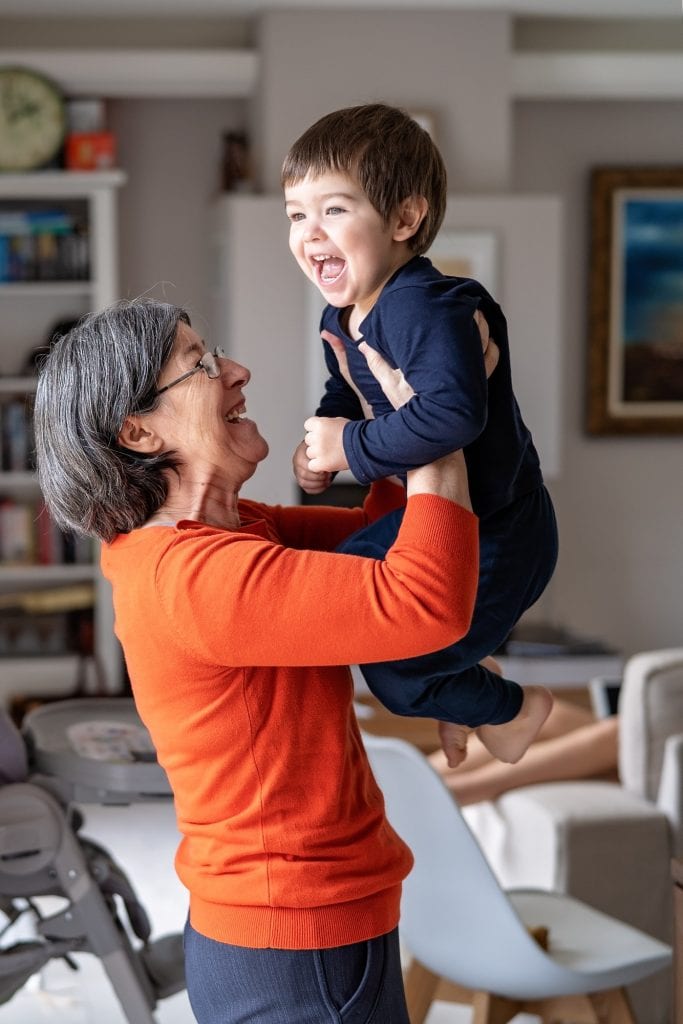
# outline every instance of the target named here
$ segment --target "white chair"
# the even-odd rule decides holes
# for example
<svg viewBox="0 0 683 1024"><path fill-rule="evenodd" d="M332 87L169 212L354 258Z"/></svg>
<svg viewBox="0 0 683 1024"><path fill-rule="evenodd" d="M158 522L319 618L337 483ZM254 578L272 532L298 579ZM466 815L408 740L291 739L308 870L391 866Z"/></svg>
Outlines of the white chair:
<svg viewBox="0 0 683 1024"><path fill-rule="evenodd" d="M623 987L670 965L671 947L566 895L534 890L504 891L499 885L452 796L422 754L403 740L363 736L375 777L384 793L389 821L413 850L415 865L404 885L400 925L402 940L415 959L405 982L412 1024L423 1022L441 979L458 985L461 1001L472 1001L475 1024L504 1024L522 1011L539 1014L543 1021L567 1021L591 1024L633 1024L634 1020ZM529 928L548 928L548 952L532 937Z"/></svg>
<svg viewBox="0 0 683 1024"><path fill-rule="evenodd" d="M683 647L639 653L626 662L619 701L619 782L583 780L534 784L507 792L494 801L467 806L463 813L503 888L532 887L566 893L667 943L672 938L671 857L683 857ZM671 1018L671 980L666 972L629 988L629 995L637 1018L645 1024L668 1024Z"/></svg>

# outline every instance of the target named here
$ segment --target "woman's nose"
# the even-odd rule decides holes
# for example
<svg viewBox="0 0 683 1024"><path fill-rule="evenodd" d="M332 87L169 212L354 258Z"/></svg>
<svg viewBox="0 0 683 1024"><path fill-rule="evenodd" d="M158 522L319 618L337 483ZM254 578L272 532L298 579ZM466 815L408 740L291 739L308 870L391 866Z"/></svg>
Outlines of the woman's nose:
<svg viewBox="0 0 683 1024"><path fill-rule="evenodd" d="M223 379L226 381L229 387L241 387L246 385L249 381L251 376L250 372L247 368L229 358L223 357L219 360L221 366Z"/></svg>

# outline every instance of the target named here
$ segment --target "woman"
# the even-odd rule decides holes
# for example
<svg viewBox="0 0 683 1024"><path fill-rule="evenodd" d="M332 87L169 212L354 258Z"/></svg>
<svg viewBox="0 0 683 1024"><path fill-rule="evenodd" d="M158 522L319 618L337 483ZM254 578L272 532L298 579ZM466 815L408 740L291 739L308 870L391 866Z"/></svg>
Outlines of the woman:
<svg viewBox="0 0 683 1024"><path fill-rule="evenodd" d="M411 854L385 820L382 798L369 769L352 707L353 690L347 664L407 657L437 649L462 637L469 625L477 583L477 526L469 502L464 461L460 452L409 474L407 492L387 482L374 486L363 509L287 508L240 500L239 491L269 450L256 425L245 416L249 370L205 347L182 308L138 300L89 316L56 345L44 364L37 390L35 415L39 476L48 505L59 524L103 539L102 568L113 587L117 634L122 642L137 706L171 782L181 837L176 868L191 897L185 944L188 991L199 1024L291 1024L407 1024L396 933L401 881L411 867ZM333 553L342 538L406 500L408 504L399 537L383 561ZM390 396L400 385L395 373L380 365L377 375Z"/></svg>

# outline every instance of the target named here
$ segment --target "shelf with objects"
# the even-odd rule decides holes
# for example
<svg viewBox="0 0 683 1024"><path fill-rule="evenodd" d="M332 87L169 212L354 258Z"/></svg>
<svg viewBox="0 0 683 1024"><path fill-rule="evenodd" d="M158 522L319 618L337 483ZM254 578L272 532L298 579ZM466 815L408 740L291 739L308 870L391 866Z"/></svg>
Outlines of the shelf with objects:
<svg viewBox="0 0 683 1024"><path fill-rule="evenodd" d="M113 613L109 586L99 572L97 547L91 540L61 533L52 523L42 502L33 459L32 406L40 360L54 337L64 333L82 314L105 307L118 298L117 195L126 178L119 170L84 172L50 170L0 176L0 300L4 312L0 332L0 547L0 704L33 693L67 695L83 682L84 670L92 687L109 692L119 691L123 675L121 652L113 631Z"/></svg>

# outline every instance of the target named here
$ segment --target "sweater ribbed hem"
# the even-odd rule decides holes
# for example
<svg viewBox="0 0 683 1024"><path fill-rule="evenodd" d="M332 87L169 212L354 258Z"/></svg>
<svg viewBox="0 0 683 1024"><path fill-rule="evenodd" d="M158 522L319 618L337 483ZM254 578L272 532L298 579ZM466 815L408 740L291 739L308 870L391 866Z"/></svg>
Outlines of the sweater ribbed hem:
<svg viewBox="0 0 683 1024"><path fill-rule="evenodd" d="M208 902L192 895L190 902L190 920L193 928L202 935L223 943L253 948L296 949L315 949L330 948L367 940L392 931L398 925L401 885L355 901L315 908L228 906Z"/></svg>

